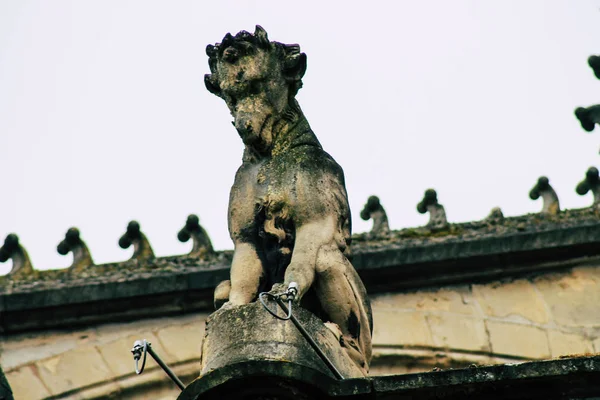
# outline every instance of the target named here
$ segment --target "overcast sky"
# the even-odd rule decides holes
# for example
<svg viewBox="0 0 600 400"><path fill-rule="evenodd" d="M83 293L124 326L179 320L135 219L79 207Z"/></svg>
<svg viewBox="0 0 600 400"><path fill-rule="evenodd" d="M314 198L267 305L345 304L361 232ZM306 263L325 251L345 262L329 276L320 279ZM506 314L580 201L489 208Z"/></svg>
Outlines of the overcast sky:
<svg viewBox="0 0 600 400"><path fill-rule="evenodd" d="M600 0L394 1L124 1L0 0L0 241L10 232L17 232L37 269L67 267L72 256L59 256L55 249L69 227L78 226L97 263L126 260L133 251L119 249L117 242L130 219L137 219L159 256L186 253L192 245L178 242L176 236L189 213L197 213L217 249L231 249L226 217L229 190L244 149L224 102L204 89L203 76L208 70L205 45L221 41L226 32L253 31L256 23L265 27L271 40L299 44L308 57L308 68L298 100L323 147L344 167L355 232L370 230L371 223L360 220L359 213L369 194L379 194L393 229L426 224L429 216L417 214L416 207L427 187L435 188L451 222L482 219L497 205L509 216L540 211L542 204L528 199L528 192L540 175L548 175L565 209L591 205L591 194L581 198L573 191L589 166L599 165L600 132L585 133L572 113L576 107L600 103L600 84L586 63L590 54L600 54ZM0 274L10 271L10 262L0 265Z"/></svg>

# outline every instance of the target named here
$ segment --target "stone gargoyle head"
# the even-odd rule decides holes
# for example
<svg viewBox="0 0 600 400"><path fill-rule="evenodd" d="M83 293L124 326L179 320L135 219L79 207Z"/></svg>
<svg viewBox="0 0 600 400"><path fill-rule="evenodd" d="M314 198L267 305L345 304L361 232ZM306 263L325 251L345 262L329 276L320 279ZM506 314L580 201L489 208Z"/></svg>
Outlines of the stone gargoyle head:
<svg viewBox="0 0 600 400"><path fill-rule="evenodd" d="M207 46L206 50L209 60L210 74L205 75L205 85L210 92L224 99L234 119L233 123L244 143L261 153L271 151L274 139L281 127L295 118L300 111L294 97L302 85L302 78L306 69L306 55L300 52L300 46L296 44L289 45L276 42L270 42L264 29L257 25L254 34L242 30L234 36L228 33L220 43Z"/></svg>

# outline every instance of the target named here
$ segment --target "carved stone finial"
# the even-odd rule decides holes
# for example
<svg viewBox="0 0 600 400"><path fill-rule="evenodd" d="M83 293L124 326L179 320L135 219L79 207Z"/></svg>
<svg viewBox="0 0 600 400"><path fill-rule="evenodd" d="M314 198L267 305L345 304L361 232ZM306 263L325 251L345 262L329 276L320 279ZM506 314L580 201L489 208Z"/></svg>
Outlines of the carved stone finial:
<svg viewBox="0 0 600 400"><path fill-rule="evenodd" d="M187 242L191 238L193 241L193 247L189 255L192 256L201 256L212 253L214 252L212 244L209 236L203 227L199 223L199 219L197 215L193 214L189 215L183 228L178 233L177 238L182 242Z"/></svg>
<svg viewBox="0 0 600 400"><path fill-rule="evenodd" d="M593 207L600 207L600 183L599 170L595 167L590 167L586 173L585 179L578 184L576 188L576 192L580 195L584 195L591 191L593 193L594 199Z"/></svg>
<svg viewBox="0 0 600 400"><path fill-rule="evenodd" d="M424 197L421 202L417 205L417 209L419 213L424 214L429 211L430 219L426 226L429 228L435 228L437 229L446 227L448 224L444 207L438 203L436 190L432 189L427 189L424 194Z"/></svg>
<svg viewBox="0 0 600 400"><path fill-rule="evenodd" d="M502 210L498 207L494 207L486 218L485 221L491 222L494 223L500 223L504 221L504 216Z"/></svg>
<svg viewBox="0 0 600 400"><path fill-rule="evenodd" d="M560 211L560 206L558 197L556 193L549 183L549 179L545 176L541 176L537 182L531 190L528 196L533 200L537 200L541 196L543 200L543 208L541 212L542 214L555 215Z"/></svg>
<svg viewBox="0 0 600 400"><path fill-rule="evenodd" d="M594 129L596 124L600 124L600 105L596 105L585 108L580 107L575 110L575 114L581 124L582 128L588 132L592 132Z"/></svg>
<svg viewBox="0 0 600 400"><path fill-rule="evenodd" d="M17 235L12 233L5 238L4 245L0 249L0 262L5 262L9 259L12 259L13 263L11 270L8 275L26 275L33 272L33 268L28 254L24 247L19 243L19 239Z"/></svg>
<svg viewBox="0 0 600 400"><path fill-rule="evenodd" d="M125 234L122 235L118 243L121 248L126 249L133 245L134 247L134 252L130 260L146 261L155 257L153 250L145 234L141 232L139 223L136 221L130 221L127 227Z"/></svg>
<svg viewBox="0 0 600 400"><path fill-rule="evenodd" d="M387 215L385 211L380 202L380 199L376 196L370 196L367 201L363 209L360 214L361 218L366 221L373 218L373 226L370 232L371 235L376 236L381 235L385 235L389 233L389 225Z"/></svg>
<svg viewBox="0 0 600 400"><path fill-rule="evenodd" d="M81 239L79 230L73 226L65 233L65 239L60 242L57 247L58 254L65 255L72 251L73 255L73 261L69 269L75 270L79 270L94 264L87 246Z"/></svg>
<svg viewBox="0 0 600 400"><path fill-rule="evenodd" d="M593 69L595 75L599 80L600 78L600 56L593 55L588 58L588 62L589 66Z"/></svg>

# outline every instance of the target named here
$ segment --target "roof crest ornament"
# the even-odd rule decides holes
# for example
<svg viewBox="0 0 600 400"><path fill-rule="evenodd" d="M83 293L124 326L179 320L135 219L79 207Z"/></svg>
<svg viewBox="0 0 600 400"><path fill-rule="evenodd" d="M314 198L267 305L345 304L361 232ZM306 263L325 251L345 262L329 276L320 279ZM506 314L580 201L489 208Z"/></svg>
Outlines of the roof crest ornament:
<svg viewBox="0 0 600 400"><path fill-rule="evenodd" d="M549 183L549 179L545 176L541 176L537 182L531 190L529 196L532 200L536 200L542 197L543 202L543 206L541 214L552 215L557 215L560 211L560 206L558 197L555 191Z"/></svg>
<svg viewBox="0 0 600 400"><path fill-rule="evenodd" d="M586 173L585 179L578 184L576 188L576 191L578 194L583 196L589 192L593 192L594 200L592 207L600 207L600 183L599 170L595 167L590 167Z"/></svg>
<svg viewBox="0 0 600 400"><path fill-rule="evenodd" d="M213 247L209 236L205 229L200 225L198 216L194 214L190 214L187 218L185 225L178 233L177 237L180 242L186 242L192 239L193 243L193 247L188 256L197 257L202 257L214 253Z"/></svg>
<svg viewBox="0 0 600 400"><path fill-rule="evenodd" d="M140 230L140 225L137 221L133 220L128 223L126 231L120 238L118 242L119 246L123 249L126 249L133 245L134 251L131 260L146 261L155 258L153 250L145 234Z"/></svg>
<svg viewBox="0 0 600 400"><path fill-rule="evenodd" d="M360 214L361 218L366 221L372 218L373 222L373 225L369 235L373 237L376 236L387 235L390 231L388 219L385 209L382 206L379 197L375 196L370 196Z"/></svg>
<svg viewBox="0 0 600 400"><path fill-rule="evenodd" d="M28 254L24 247L20 244L18 236L13 233L6 236L3 246L0 249L0 262L5 262L9 259L12 259L13 264L11 270L8 274L12 276L23 275L27 275L33 273L33 267Z"/></svg>
<svg viewBox="0 0 600 400"><path fill-rule="evenodd" d="M80 237L80 233L78 229L74 227L68 229L63 240L58 244L57 249L58 253L62 255L66 255L71 251L73 254L73 260L72 265L68 268L71 270L81 270L94 264L89 250L86 244Z"/></svg>
<svg viewBox="0 0 600 400"><path fill-rule="evenodd" d="M437 192L433 189L427 189L424 194L424 196L420 203L418 203L417 207L417 211L422 214L429 212L430 219L426 226L427 228L434 229L439 229L447 227L448 223L444 207L438 202L437 196Z"/></svg>

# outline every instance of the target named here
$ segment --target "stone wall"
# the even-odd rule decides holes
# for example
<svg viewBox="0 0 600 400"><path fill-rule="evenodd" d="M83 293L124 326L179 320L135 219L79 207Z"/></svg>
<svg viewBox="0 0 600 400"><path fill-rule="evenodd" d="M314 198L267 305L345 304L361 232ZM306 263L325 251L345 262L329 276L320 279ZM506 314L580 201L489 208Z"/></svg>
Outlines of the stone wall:
<svg viewBox="0 0 600 400"><path fill-rule="evenodd" d="M149 392L156 399L174 399L179 391L149 355L145 371L139 377L135 373L131 349L135 340L147 339L158 354L187 385L198 375L201 340L204 334L205 313L171 318L150 319L123 324L111 324L67 332L45 332L37 334L12 335L3 342L0 362L17 399L35 400L50 397L64 399L84 399L105 398L110 395L125 399L148 399Z"/></svg>
<svg viewBox="0 0 600 400"><path fill-rule="evenodd" d="M568 355L600 352L600 261L591 261L570 270L517 279L509 279L483 284L472 284L401 293L373 295L375 359L372 364L372 374L383 374L413 372L475 364L491 364L553 358Z"/></svg>
<svg viewBox="0 0 600 400"><path fill-rule="evenodd" d="M567 355L600 352L600 261L589 260L574 268L540 275L476 284L466 284L398 293L380 293L372 296L375 324L372 375L405 373L472 365L492 364L552 358ZM179 391L152 360L148 359L147 370L140 376L136 376L130 351L133 341L144 338L150 341L153 347L187 384L198 374L201 341L207 312L176 317L150 319L118 324L107 324L67 332L49 331L6 336L2 344L0 361L17 399L33 400L46 398L77 399L105 398L111 394L122 399L145 399L152 393L152 399L174 399Z"/></svg>

